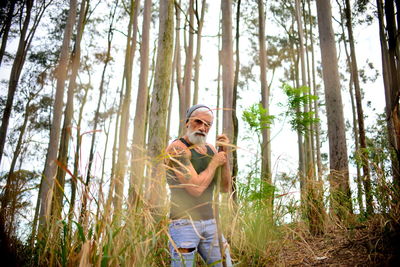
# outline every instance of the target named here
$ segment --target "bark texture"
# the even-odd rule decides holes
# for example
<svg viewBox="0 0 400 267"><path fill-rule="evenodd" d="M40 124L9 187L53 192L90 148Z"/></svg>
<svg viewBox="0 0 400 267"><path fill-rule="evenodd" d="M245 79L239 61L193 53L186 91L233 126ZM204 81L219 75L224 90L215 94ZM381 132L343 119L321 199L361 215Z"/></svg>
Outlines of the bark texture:
<svg viewBox="0 0 400 267"><path fill-rule="evenodd" d="M332 17L330 1L326 0L317 1L317 6L318 24L323 74L324 85L326 106L328 122L329 155L330 169L330 173L329 177L331 197L331 211L341 219L345 219L348 213L352 213L352 206L349 182L348 162L344 120L339 78L337 56L333 29L332 26Z"/></svg>

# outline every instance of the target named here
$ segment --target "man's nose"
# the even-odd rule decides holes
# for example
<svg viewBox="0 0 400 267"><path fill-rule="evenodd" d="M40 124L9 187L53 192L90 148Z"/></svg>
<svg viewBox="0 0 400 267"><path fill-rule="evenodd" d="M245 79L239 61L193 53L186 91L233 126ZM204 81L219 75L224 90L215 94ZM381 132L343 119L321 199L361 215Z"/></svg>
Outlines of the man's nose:
<svg viewBox="0 0 400 267"><path fill-rule="evenodd" d="M200 131L202 132L206 132L206 127L204 123L202 123L199 128Z"/></svg>

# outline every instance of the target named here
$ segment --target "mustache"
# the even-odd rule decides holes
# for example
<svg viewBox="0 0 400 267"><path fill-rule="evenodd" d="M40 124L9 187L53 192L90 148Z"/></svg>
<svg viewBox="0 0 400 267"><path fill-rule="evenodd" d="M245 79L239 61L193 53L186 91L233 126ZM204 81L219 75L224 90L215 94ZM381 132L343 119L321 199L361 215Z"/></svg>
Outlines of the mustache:
<svg viewBox="0 0 400 267"><path fill-rule="evenodd" d="M200 135L205 137L207 135L203 132L199 131L196 131L192 133L195 135Z"/></svg>

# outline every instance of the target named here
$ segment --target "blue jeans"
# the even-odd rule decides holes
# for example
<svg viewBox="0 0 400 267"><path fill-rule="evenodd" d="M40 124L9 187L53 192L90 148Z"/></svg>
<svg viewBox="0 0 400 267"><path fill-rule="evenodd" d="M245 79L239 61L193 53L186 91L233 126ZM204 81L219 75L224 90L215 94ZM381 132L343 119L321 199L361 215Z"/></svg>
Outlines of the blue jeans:
<svg viewBox="0 0 400 267"><path fill-rule="evenodd" d="M177 220L173 220L169 226L169 231L174 245L170 240L169 245L171 256L171 267L186 266L186 267L195 266L195 254L198 252L206 263L213 266L222 266L222 262L218 239L217 227L215 219L190 221L189 219L181 219ZM232 266L231 260L227 243L224 237L222 237L223 243L226 247L225 252L225 259L228 266ZM190 250L187 253L177 252L174 246L178 249L183 248Z"/></svg>

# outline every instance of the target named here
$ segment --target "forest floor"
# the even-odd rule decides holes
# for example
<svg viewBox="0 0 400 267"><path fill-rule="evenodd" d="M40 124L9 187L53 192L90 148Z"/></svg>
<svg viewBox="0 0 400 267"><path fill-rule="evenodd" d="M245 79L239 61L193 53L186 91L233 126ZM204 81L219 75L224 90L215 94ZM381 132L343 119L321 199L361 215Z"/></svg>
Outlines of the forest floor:
<svg viewBox="0 0 400 267"><path fill-rule="evenodd" d="M278 265L291 266L400 266L400 234L399 227L390 227L388 221L385 221L380 218L374 218L367 222L358 224L351 229L340 227L337 225L326 231L325 235L314 237L307 233L301 234L297 231L292 233L286 240L279 256Z"/></svg>

